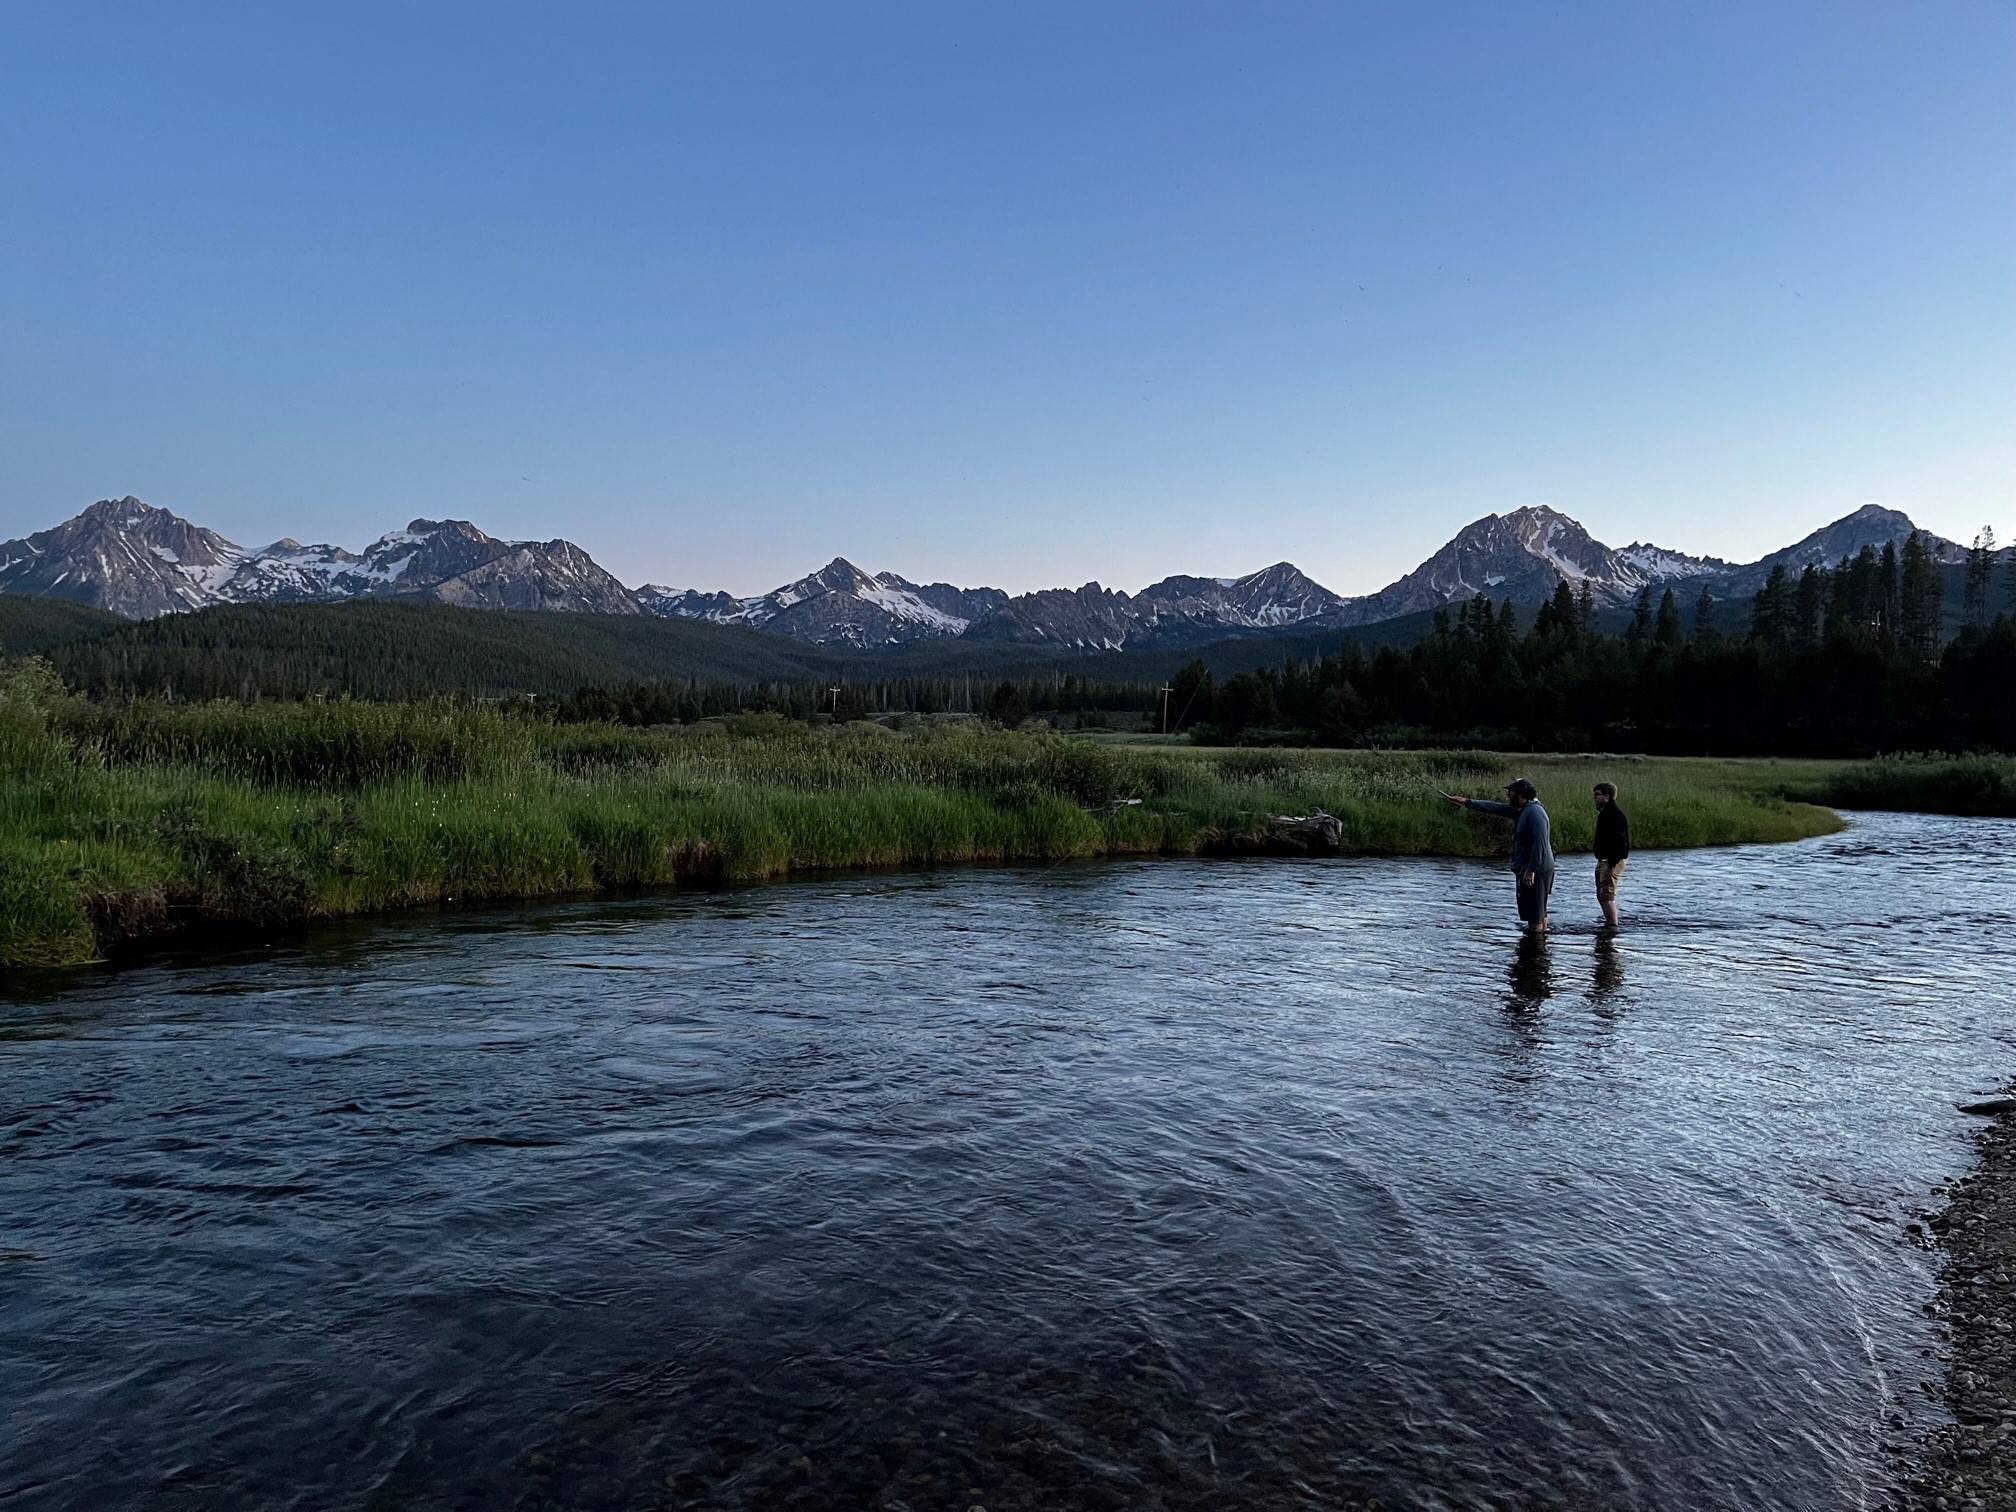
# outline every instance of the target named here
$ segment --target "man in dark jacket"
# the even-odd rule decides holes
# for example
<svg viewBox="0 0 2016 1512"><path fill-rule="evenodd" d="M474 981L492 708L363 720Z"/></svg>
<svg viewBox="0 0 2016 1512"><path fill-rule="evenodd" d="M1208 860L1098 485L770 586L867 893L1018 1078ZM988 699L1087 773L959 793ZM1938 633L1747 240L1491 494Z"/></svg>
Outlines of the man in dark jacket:
<svg viewBox="0 0 2016 1512"><path fill-rule="evenodd" d="M1596 895L1607 925L1613 929L1621 925L1616 894L1631 850L1629 820L1617 803L1617 788L1612 782L1600 782L1594 785L1593 796L1597 812L1594 842Z"/></svg>
<svg viewBox="0 0 2016 1512"><path fill-rule="evenodd" d="M1551 823L1533 784L1522 777L1507 785L1507 803L1445 794L1458 806L1515 820L1510 866L1515 878L1518 914L1526 931L1543 935L1548 930L1548 906L1555 873L1555 859L1551 844Z"/></svg>

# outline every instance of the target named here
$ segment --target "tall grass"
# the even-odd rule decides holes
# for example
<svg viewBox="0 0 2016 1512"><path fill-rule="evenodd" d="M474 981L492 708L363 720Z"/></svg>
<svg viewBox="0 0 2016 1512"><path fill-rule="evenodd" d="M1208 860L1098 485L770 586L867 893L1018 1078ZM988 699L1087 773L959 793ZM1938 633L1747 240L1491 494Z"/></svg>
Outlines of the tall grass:
<svg viewBox="0 0 2016 1512"><path fill-rule="evenodd" d="M1620 782L1641 846L1791 839L1839 827L1831 812L1776 796L1789 780L1819 781L1827 769L1815 764L1502 758L1480 753L1333 753L1120 746L962 724L899 734L868 725L812 728L763 717L668 729L543 725L491 708L447 704L93 705L70 699L35 666L0 668L0 964L79 962L180 927L260 926L455 900L519 898L587 890L765 878L842 867L1273 849L1268 816L1323 809L1343 821L1346 849L1370 854L1494 855L1505 848L1509 826L1449 808L1432 788L1493 792L1515 773L1532 776L1549 799L1560 849L1586 847L1592 827L1586 789L1599 776Z"/></svg>
<svg viewBox="0 0 2016 1512"><path fill-rule="evenodd" d="M535 756L534 726L489 707L440 701L405 704L384 704L341 701L262 704L182 703L143 700L116 706L67 701L57 706L52 725L71 741L115 766L181 765L272 782L349 786L408 775L442 781L494 774L527 766Z"/></svg>
<svg viewBox="0 0 2016 1512"><path fill-rule="evenodd" d="M1856 763L1829 774L1808 788L1817 801L1852 808L2016 818L2016 757L1996 755L1956 756L1909 754Z"/></svg>

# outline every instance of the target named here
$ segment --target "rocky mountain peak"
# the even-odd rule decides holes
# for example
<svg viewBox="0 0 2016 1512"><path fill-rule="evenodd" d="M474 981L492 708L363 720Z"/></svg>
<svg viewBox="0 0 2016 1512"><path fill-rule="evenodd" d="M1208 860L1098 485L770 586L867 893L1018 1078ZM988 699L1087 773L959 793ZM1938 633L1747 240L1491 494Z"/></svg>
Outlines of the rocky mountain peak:
<svg viewBox="0 0 2016 1512"><path fill-rule="evenodd" d="M1795 572L1808 565L1831 567L1867 546L1880 550L1887 545L1901 546L1917 528L1907 514L1871 502L1813 532L1796 543L1761 559L1756 567L1765 571L1780 564ZM1959 561L1965 551L1954 542L1930 535L1926 536L1936 558L1943 561Z"/></svg>
<svg viewBox="0 0 2016 1512"><path fill-rule="evenodd" d="M962 634L971 622L1007 596L996 589L959 589L947 584L920 586L892 572L871 575L844 557L837 557L819 571L761 597L740 601L739 621L817 644L841 644L864 648ZM688 617L722 619L718 603L704 595L690 595L678 601L652 605L653 611Z"/></svg>
<svg viewBox="0 0 2016 1512"><path fill-rule="evenodd" d="M94 525L129 525L157 516L176 518L168 511L149 504L132 495L120 498L99 500L84 509L74 519Z"/></svg>
<svg viewBox="0 0 2016 1512"><path fill-rule="evenodd" d="M846 558L837 556L831 562L803 581L830 592L852 592L875 582L873 578Z"/></svg>
<svg viewBox="0 0 2016 1512"><path fill-rule="evenodd" d="M364 596L406 595L492 607L550 608L628 614L642 612L630 592L570 542L518 543L495 541L467 520L415 519L406 530L384 535L360 557L334 545L304 545L288 536L252 552L165 509L130 496L98 501L62 524L18 541L0 544L0 592L40 594L84 602L135 618L238 602L324 602Z"/></svg>
<svg viewBox="0 0 2016 1512"><path fill-rule="evenodd" d="M220 535L130 495L96 502L62 524L19 540L0 543L0 591L57 597L86 603L137 618L199 607L210 601L244 556L242 549Z"/></svg>
<svg viewBox="0 0 2016 1512"><path fill-rule="evenodd" d="M1569 516L1547 504L1530 504L1514 508L1501 517L1522 527L1543 526L1549 523L1560 523L1580 529L1580 525Z"/></svg>
<svg viewBox="0 0 2016 1512"><path fill-rule="evenodd" d="M1082 651L1197 644L1234 635L1376 623L1477 595L1535 603L1564 582L1589 588L1604 604L1624 604L1649 585L1694 580L1721 598L1751 594L1773 567L1830 566L1864 548L1901 543L1915 527L1901 511L1869 503L1755 563L1740 566L1639 541L1616 550L1593 538L1579 522L1549 505L1530 505L1473 519L1416 569L1375 594L1343 599L1285 560L1241 576L1170 575L1131 596L1093 581L1012 597L998 588L918 583L888 570L872 574L839 555L810 575L756 598L648 586L633 594L573 542L497 540L466 519L421 517L373 542L362 554L284 537L252 552L171 512L130 496L97 501L63 524L0 545L0 591L74 599L136 618L230 602L327 602L367 596L423 597L478 607L659 615L757 627L799 640L867 649L956 636ZM1957 562L1963 548L1933 536L1935 556Z"/></svg>
<svg viewBox="0 0 2016 1512"><path fill-rule="evenodd" d="M1036 645L1049 645L1077 651L1117 650L1139 640L1143 624L1125 593L1107 590L1094 579L1076 589L1047 589L1011 598L972 624L965 633L973 639Z"/></svg>
<svg viewBox="0 0 2016 1512"><path fill-rule="evenodd" d="M494 540L470 521L462 519L444 519L438 520L419 518L409 522L404 533L413 536L451 536L468 542L485 543Z"/></svg>
<svg viewBox="0 0 2016 1512"><path fill-rule="evenodd" d="M1145 587L1137 597L1138 603L1153 604L1163 638L1176 633L1175 625L1183 619L1230 629L1274 628L1321 620L1339 609L1345 601L1285 561L1239 577L1172 576Z"/></svg>
<svg viewBox="0 0 2016 1512"><path fill-rule="evenodd" d="M1544 556L1556 556L1575 561L1578 566L1586 548L1602 549L1578 521L1546 505L1531 505L1520 507L1501 517L1512 538L1529 550Z"/></svg>

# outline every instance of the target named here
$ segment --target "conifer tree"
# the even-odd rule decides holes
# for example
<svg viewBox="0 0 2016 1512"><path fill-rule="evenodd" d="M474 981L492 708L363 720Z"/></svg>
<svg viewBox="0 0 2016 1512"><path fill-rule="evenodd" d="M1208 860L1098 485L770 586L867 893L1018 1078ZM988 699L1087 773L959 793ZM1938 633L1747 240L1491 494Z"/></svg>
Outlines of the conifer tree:
<svg viewBox="0 0 2016 1512"><path fill-rule="evenodd" d="M1488 596L1480 591L1464 603L1459 615L1458 634L1463 637L1485 638L1490 634L1493 625L1494 607Z"/></svg>
<svg viewBox="0 0 2016 1512"><path fill-rule="evenodd" d="M1809 647L1819 643L1824 625L1828 575L1825 570L1813 564L1808 564L1801 573L1794 600L1790 641L1796 647Z"/></svg>
<svg viewBox="0 0 2016 1512"><path fill-rule="evenodd" d="M1785 644L1790 613L1790 589L1784 564L1773 565L1765 583L1753 600L1751 639L1767 647L1776 648Z"/></svg>
<svg viewBox="0 0 2016 1512"><path fill-rule="evenodd" d="M1669 647L1678 647L1684 640L1677 602L1673 591L1669 588L1664 592L1659 605L1655 630L1655 638L1658 644Z"/></svg>
<svg viewBox="0 0 2016 1512"><path fill-rule="evenodd" d="M1029 715L1028 702L1018 684L1006 681L997 685L987 703L987 717L995 723L1011 728L1019 726Z"/></svg>
<svg viewBox="0 0 2016 1512"><path fill-rule="evenodd" d="M1900 632L1901 622L1901 584L1897 549L1895 541L1885 543L1879 558L1876 588L1878 608L1877 622L1881 636L1886 644L1893 642Z"/></svg>
<svg viewBox="0 0 2016 1512"><path fill-rule="evenodd" d="M1921 532L1914 530L1907 539L1902 557L1900 643L1910 653L1927 660L1936 656L1941 636L1940 588L1936 566Z"/></svg>
<svg viewBox="0 0 2016 1512"><path fill-rule="evenodd" d="M1652 589L1649 583L1642 587L1634 602L1633 612L1627 635L1629 639L1641 643L1650 639L1653 627L1653 612Z"/></svg>
<svg viewBox="0 0 2016 1512"><path fill-rule="evenodd" d="M1848 637L1854 626L1852 599L1854 576L1852 559L1844 556L1828 580L1826 599L1822 619L1822 640L1827 641L1839 641Z"/></svg>
<svg viewBox="0 0 2016 1512"><path fill-rule="evenodd" d="M1984 526L1976 535L1969 550L1966 564L1965 593L1966 624L1973 628L1985 628L1989 620L1995 538L1993 528Z"/></svg>
<svg viewBox="0 0 2016 1512"><path fill-rule="evenodd" d="M1710 642L1717 634L1714 620L1715 600L1708 588L1704 587L1697 598L1693 613L1693 636L1697 641Z"/></svg>
<svg viewBox="0 0 2016 1512"><path fill-rule="evenodd" d="M1559 582L1551 598L1542 604L1536 615L1535 632L1545 635L1572 636L1578 624L1578 618L1575 597L1567 582Z"/></svg>
<svg viewBox="0 0 2016 1512"><path fill-rule="evenodd" d="M1871 635L1880 628L1882 614L1879 584L1881 568L1878 556L1872 546L1864 545L1845 569L1846 583L1843 613L1849 628L1858 635Z"/></svg>

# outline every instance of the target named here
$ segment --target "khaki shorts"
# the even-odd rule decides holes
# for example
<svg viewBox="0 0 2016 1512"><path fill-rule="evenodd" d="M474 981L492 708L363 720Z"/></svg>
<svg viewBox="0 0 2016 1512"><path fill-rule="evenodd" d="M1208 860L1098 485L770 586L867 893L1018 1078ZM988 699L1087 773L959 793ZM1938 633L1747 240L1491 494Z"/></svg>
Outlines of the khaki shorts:
<svg viewBox="0 0 2016 1512"><path fill-rule="evenodd" d="M1596 896L1599 903L1610 903L1616 900L1618 885L1628 865L1628 859L1609 862L1600 860L1596 862L1595 877Z"/></svg>

